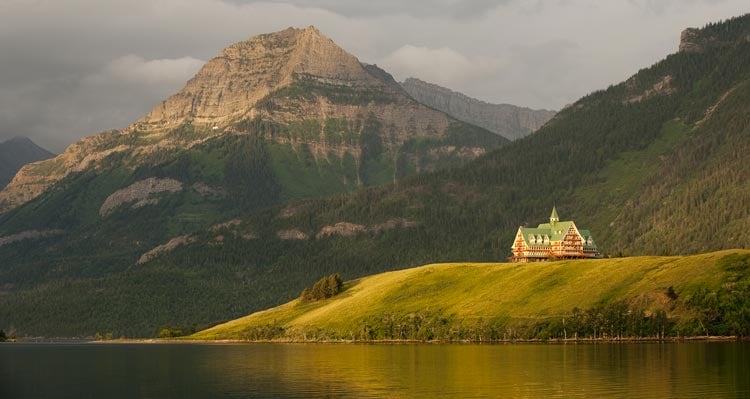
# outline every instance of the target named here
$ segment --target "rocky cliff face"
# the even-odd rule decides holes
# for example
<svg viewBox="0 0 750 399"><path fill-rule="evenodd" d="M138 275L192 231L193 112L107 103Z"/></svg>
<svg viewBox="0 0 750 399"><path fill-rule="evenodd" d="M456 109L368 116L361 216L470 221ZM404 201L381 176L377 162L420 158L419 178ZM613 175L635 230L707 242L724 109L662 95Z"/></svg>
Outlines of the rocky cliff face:
<svg viewBox="0 0 750 399"><path fill-rule="evenodd" d="M513 140L523 137L537 130L555 115L555 111L541 110L536 110L505 104L492 104L479 100L471 98L465 95L437 85L428 83L414 78L408 78L401 85L413 98L422 103L448 114L457 119L482 127L508 139Z"/></svg>
<svg viewBox="0 0 750 399"><path fill-rule="evenodd" d="M225 48L217 57L209 61L183 89L160 104L137 124L142 128L168 128L189 119L194 123L219 124L235 118L240 118L251 114L259 101L271 93L291 84L300 76L308 76L329 84L344 84L348 86L383 85L378 80L366 72L355 57L343 50L313 27L302 30L291 28L276 33L261 35Z"/></svg>
<svg viewBox="0 0 750 399"><path fill-rule="evenodd" d="M171 96L130 127L82 139L56 158L24 167L0 195L0 212L5 212L36 198L57 182L76 172L100 171L104 168L138 170L181 156L181 152L191 149L200 149L220 139L233 136L258 135L271 147L270 161L277 176L288 179L291 185L314 185L318 183L293 176L301 174L296 168L316 169L318 174L339 185L341 190L394 181L403 176L478 156L504 142L489 132L466 125L439 111L421 104L409 97L388 73L373 65L364 65L313 27L303 29L290 28L276 33L261 35L227 47L211 60L177 93ZM299 191L288 186L288 196L303 196L316 191L312 186ZM518 118L524 126L535 124Z"/></svg>
<svg viewBox="0 0 750 399"><path fill-rule="evenodd" d="M680 51L688 53L699 53L703 51L712 44L716 44L717 40L715 37L707 36L702 35L701 29L692 28L688 28L684 30L680 36Z"/></svg>
<svg viewBox="0 0 750 399"><path fill-rule="evenodd" d="M742 16L733 18L717 23L709 24L702 28L688 28L682 31L680 39L679 52L696 53L701 53L706 51L707 49L733 45L750 43L750 28L746 22L750 17L750 13Z"/></svg>

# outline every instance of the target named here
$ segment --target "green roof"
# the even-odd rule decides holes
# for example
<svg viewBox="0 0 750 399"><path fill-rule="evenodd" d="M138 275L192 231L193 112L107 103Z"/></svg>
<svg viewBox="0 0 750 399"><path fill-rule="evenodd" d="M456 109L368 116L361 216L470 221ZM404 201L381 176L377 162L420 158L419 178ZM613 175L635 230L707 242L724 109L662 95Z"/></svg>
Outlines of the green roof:
<svg viewBox="0 0 750 399"><path fill-rule="evenodd" d="M554 226L550 223L544 223L537 226L536 230L542 230L546 231L549 236L551 240L558 241L562 240L567 231L573 223L572 221L564 221L560 222L556 222Z"/></svg>
<svg viewBox="0 0 750 399"><path fill-rule="evenodd" d="M523 238L528 246L532 234L535 238L544 240L545 236L549 239L549 243L536 243L533 245L542 247L549 246L551 241L561 241L570 227L574 225L574 221L560 221L552 223L553 220L559 219L556 207L553 208L550 218L550 223L545 223L539 224L537 228L527 227L522 227L522 232ZM588 245L587 240L592 236L590 230L580 229L576 228L584 240L584 248L596 248L596 244Z"/></svg>

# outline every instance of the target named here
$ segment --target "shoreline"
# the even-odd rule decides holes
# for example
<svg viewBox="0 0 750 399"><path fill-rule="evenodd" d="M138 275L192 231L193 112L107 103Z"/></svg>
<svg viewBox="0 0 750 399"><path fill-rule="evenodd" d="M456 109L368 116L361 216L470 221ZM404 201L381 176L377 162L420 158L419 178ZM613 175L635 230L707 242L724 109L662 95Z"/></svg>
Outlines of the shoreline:
<svg viewBox="0 0 750 399"><path fill-rule="evenodd" d="M606 338L552 339L547 340L535 339L489 340L466 340L448 341L434 340L430 341L414 340L297 340L286 339L266 340L215 339L182 339L178 338L166 339L152 338L99 340L75 338L37 338L9 340L0 344L11 344L15 343L36 344L212 344L216 345L227 344L395 344L402 345L425 344L441 345L472 344L486 344L490 345L505 344L549 344L556 345L579 344L614 344L637 343L680 343L703 342L741 342L750 341L750 337L724 336L698 336L694 337L644 338L630 338L610 339Z"/></svg>
<svg viewBox="0 0 750 399"><path fill-rule="evenodd" d="M249 343L308 344L428 344L441 345L464 344L577 344L606 344L629 343L676 343L699 342L715 342L748 341L750 337L742 338L735 336L696 336L698 337L647 338L595 339L591 338L583 339L551 339L547 340L535 339L478 340L457 340L453 341L443 340L433 340L429 341L417 340L300 340L283 339L273 340L238 340L234 339L218 340L184 339L152 339L150 343L215 343L219 344L226 343Z"/></svg>

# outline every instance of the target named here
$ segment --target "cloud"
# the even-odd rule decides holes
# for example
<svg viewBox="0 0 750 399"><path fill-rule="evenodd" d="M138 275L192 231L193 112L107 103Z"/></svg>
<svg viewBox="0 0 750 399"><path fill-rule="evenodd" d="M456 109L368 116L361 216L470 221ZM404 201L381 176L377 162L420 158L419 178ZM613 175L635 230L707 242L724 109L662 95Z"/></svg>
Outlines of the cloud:
<svg viewBox="0 0 750 399"><path fill-rule="evenodd" d="M404 45L382 59L381 64L384 68L394 74L398 78L402 80L407 77L416 76L428 81L444 85L451 85L468 80L485 78L499 68L500 64L498 60L487 57L468 57L453 49L447 47L437 48L432 48L410 45Z"/></svg>
<svg viewBox="0 0 750 399"><path fill-rule="evenodd" d="M105 71L107 75L115 79L120 79L131 83L154 84L179 84L183 83L192 77L198 71L205 61L191 57L183 57L175 59L167 59L145 60L144 58L134 55L128 55L115 59L106 66Z"/></svg>
<svg viewBox="0 0 750 399"><path fill-rule="evenodd" d="M0 0L0 140L23 134L59 152L75 139L108 129L126 127L182 86L202 61L216 56L222 48L257 34L313 25L363 62L379 63L400 79L413 75L487 101L557 109L592 91L620 81L677 49L681 29L750 12L747 0L265 0L141 0L117 1L85 0Z"/></svg>
<svg viewBox="0 0 750 399"><path fill-rule="evenodd" d="M418 17L433 17L438 16L456 18L470 18L479 17L488 10L511 2L511 0L391 0L368 1L347 0L226 0L230 3L238 4L278 3L291 4L305 8L315 8L329 10L345 16L362 17L368 17L390 15L408 15Z"/></svg>

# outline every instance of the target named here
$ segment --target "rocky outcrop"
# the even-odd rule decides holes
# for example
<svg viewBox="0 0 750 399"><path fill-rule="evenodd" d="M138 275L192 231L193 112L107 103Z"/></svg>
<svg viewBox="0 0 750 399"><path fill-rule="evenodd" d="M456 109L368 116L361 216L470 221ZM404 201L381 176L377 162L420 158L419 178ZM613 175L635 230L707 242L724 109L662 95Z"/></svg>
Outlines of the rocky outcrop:
<svg viewBox="0 0 750 399"><path fill-rule="evenodd" d="M750 25L747 24L747 15L736 18L731 21L727 21L729 25L725 25L723 29L719 29L715 26L708 26L702 29L694 28L688 28L682 31L680 38L679 51L687 53L701 53L712 47L750 42Z"/></svg>
<svg viewBox="0 0 750 399"><path fill-rule="evenodd" d="M194 236L190 235L183 235L171 239L166 243L158 246L145 253L138 259L137 264L139 265L144 264L163 254L167 253L172 251L179 246L189 244L196 241L198 239Z"/></svg>
<svg viewBox="0 0 750 399"><path fill-rule="evenodd" d="M316 234L316 238L320 238L333 235L337 235L345 237L353 236L363 232L367 231L367 227L363 225L350 223L346 222L339 222L332 226L325 226Z"/></svg>
<svg viewBox="0 0 750 399"><path fill-rule="evenodd" d="M288 230L281 230L276 233L277 237L282 240L307 240L310 236L298 229L290 229Z"/></svg>
<svg viewBox="0 0 750 399"><path fill-rule="evenodd" d="M233 219L225 222L216 224L210 227L209 231L213 233L228 233L235 237L241 238L245 240L254 240L258 238L258 235L247 226L244 226L242 221L238 219ZM224 235L218 235L214 237L214 241L219 242L224 242Z"/></svg>
<svg viewBox="0 0 750 399"><path fill-rule="evenodd" d="M61 230L53 229L47 230L33 230L25 231L18 233L6 236L0 236L0 247L20 241L30 239L38 239L62 234L65 233Z"/></svg>
<svg viewBox="0 0 750 399"><path fill-rule="evenodd" d="M673 77L670 75L666 75L652 86L642 93L630 97L622 102L626 104L631 104L638 103L655 96L664 95L671 95L677 91L673 81ZM633 82L628 82L632 85Z"/></svg>
<svg viewBox="0 0 750 399"><path fill-rule="evenodd" d="M298 213L299 209L298 207L285 207L287 208L282 209L277 216L280 219L288 219L294 216Z"/></svg>
<svg viewBox="0 0 750 399"><path fill-rule="evenodd" d="M382 223L368 226L346 222L340 222L333 225L325 226L315 235L318 239L335 235L346 237L351 237L363 233L370 233L377 234L398 228L412 228L417 226L417 223L403 218L394 218Z"/></svg>
<svg viewBox="0 0 750 399"><path fill-rule="evenodd" d="M704 48L702 43L701 34L700 30L695 28L688 28L683 30L681 34L681 38L679 46L679 52L702 52Z"/></svg>
<svg viewBox="0 0 750 399"><path fill-rule="evenodd" d="M541 110L536 110L505 104L493 104L471 98L465 95L437 85L425 82L415 78L408 78L401 85L408 94L419 102L428 106L444 112L457 119L479 126L511 140L523 137L539 129L555 115L555 111Z"/></svg>
<svg viewBox="0 0 750 399"><path fill-rule="evenodd" d="M238 227L242 223L241 220L237 219L233 219L226 222L220 223L214 225L209 228L210 231L215 232L219 231L223 229L230 229Z"/></svg>
<svg viewBox="0 0 750 399"><path fill-rule="evenodd" d="M118 190L109 196L104 202L100 208L99 212L100 216L105 217L112 213L118 207L126 203L132 203L131 208L136 209L148 205L152 205L158 203L158 198L151 198L155 194L166 192L176 192L181 191L183 186L181 182L168 178L163 179L155 178L149 178L137 182L123 189Z"/></svg>
<svg viewBox="0 0 750 399"><path fill-rule="evenodd" d="M460 147L450 145L446 146L442 146L430 149L427 153L431 155L435 156L436 159L441 156L450 155L457 155L463 158L469 158L469 159L478 157L486 153L486 149L479 147Z"/></svg>
<svg viewBox="0 0 750 399"><path fill-rule="evenodd" d="M695 123L695 126L698 127L702 125L711 118L716 111L726 100L732 93L744 84L744 82L731 88L721 95L717 101L712 105L708 108L706 110L703 118Z"/></svg>
<svg viewBox="0 0 750 399"><path fill-rule="evenodd" d="M192 185L191 188L204 197L212 197L219 198L224 197L228 194L226 192L223 188L217 187L212 187L202 182L197 182Z"/></svg>

